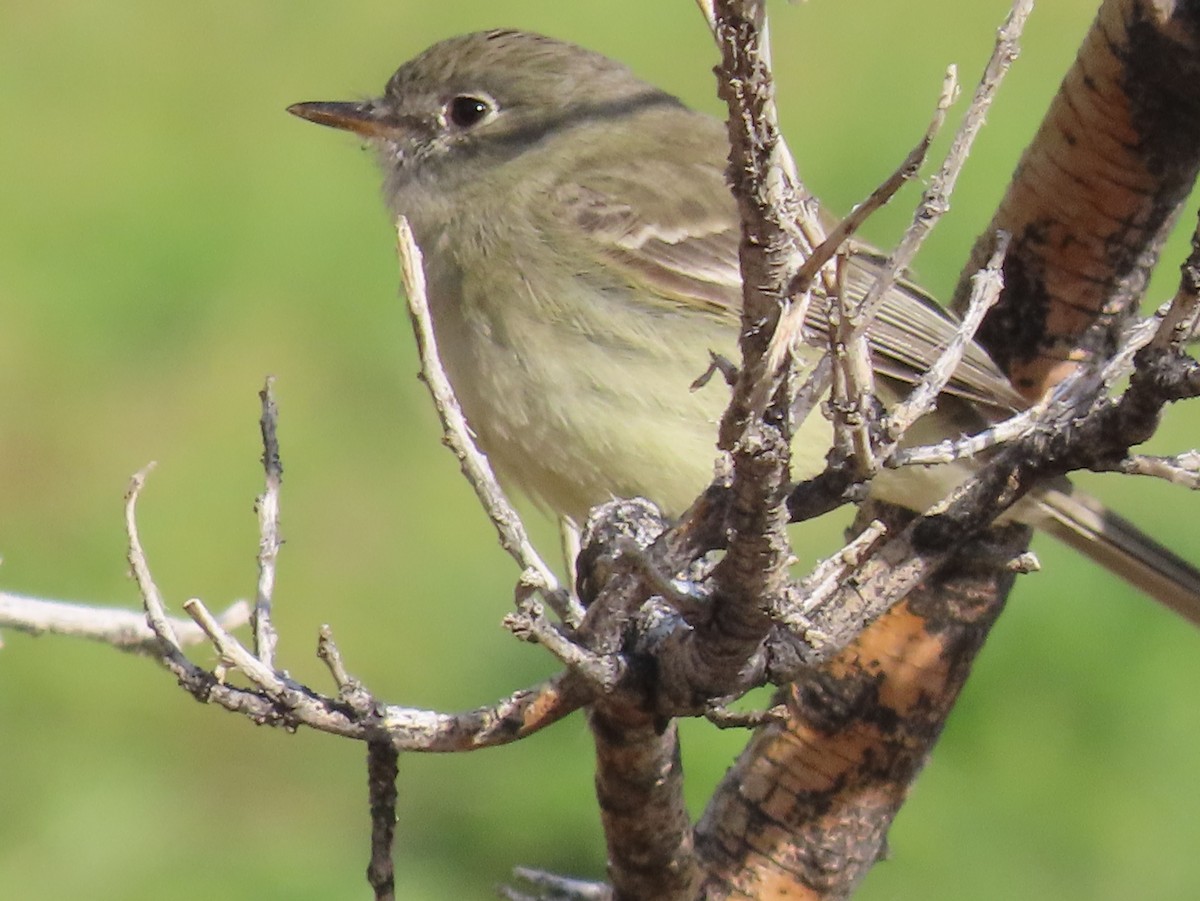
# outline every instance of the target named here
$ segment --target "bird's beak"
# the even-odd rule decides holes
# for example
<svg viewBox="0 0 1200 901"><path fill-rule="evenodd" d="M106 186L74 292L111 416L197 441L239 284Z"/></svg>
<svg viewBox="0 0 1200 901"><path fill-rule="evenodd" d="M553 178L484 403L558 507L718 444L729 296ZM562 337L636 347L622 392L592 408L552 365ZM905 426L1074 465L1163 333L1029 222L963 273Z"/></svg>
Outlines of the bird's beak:
<svg viewBox="0 0 1200 901"><path fill-rule="evenodd" d="M301 102L287 107L288 112L311 122L352 132L366 138L384 138L396 132L396 122L390 121L373 103L339 102Z"/></svg>

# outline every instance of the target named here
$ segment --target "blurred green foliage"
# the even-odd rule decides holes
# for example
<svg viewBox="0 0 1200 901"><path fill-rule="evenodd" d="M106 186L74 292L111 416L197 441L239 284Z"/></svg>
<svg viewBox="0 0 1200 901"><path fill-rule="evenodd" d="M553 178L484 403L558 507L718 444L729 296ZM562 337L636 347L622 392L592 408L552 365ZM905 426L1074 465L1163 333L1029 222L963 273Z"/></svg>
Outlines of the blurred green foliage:
<svg viewBox="0 0 1200 901"><path fill-rule="evenodd" d="M353 670L389 701L454 709L485 703L554 670L544 652L515 643L500 627L515 575L438 440L398 298L391 230L378 199L374 162L349 139L284 115L288 102L371 95L400 61L452 33L501 24L540 30L613 54L695 105L715 111L712 46L690 2L533 0L152 3L147 0L44 0L0 5L0 515L1 585L12 591L133 606L136 594L126 576L120 502L130 472L158 459L142 503L143 535L155 573L173 605L195 594L215 607L252 592L256 531L251 501L259 488L256 393L266 373L277 375L287 479L283 501L286 538L277 593L283 664L299 677L328 684L312 653L318 624L330 622ZM862 899L1188 899L1200 877L1200 813L1194 750L1200 743L1200 635L1058 548L1040 544L1046 572L1021 581L931 764L891 834L892 859L871 874ZM263 730L186 698L153 664L80 642L8 634L0 662L0 884L4 897L30 899L365 898L364 750L330 737ZM784 125L809 183L843 211L893 167L924 127L946 63L957 62L968 87L981 67L1005 3L823 1L775 8L774 32ZM462 757L404 757L400 772L399 896L410 899L486 898L514 863L600 877L604 860L591 791L589 741L578 717L515 747ZM945 295L1086 28L1093 4L1061 0L1039 8L950 214L917 266L922 279ZM1093 488L1199 560L1195 499L1161 485L1089 478ZM684 753L697 810L744 738L688 723ZM1155 445L1162 450L1195 444L1195 411L1172 417ZM868 227L879 244L899 234L913 189ZM1171 292L1184 241L1176 235L1154 297ZM809 557L831 549L836 526L805 532ZM539 535L554 556L553 531L539 519Z"/></svg>

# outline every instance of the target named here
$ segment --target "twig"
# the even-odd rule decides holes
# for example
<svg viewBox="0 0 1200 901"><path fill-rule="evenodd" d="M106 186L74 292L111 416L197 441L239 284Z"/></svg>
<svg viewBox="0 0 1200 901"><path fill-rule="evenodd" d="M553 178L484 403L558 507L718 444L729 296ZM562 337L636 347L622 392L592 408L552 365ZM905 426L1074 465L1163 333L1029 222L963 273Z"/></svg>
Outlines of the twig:
<svg viewBox="0 0 1200 901"><path fill-rule="evenodd" d="M412 319L421 365L422 377L431 394L442 425L446 443L458 459L462 470L497 532L502 546L541 590L547 601L565 623L574 624L582 618L582 610L574 599L559 587L557 579L533 546L518 515L498 483L486 458L478 449L470 435L470 429L440 361L429 309L421 254L407 220L401 216L397 221L397 242L409 312Z"/></svg>
<svg viewBox="0 0 1200 901"><path fill-rule="evenodd" d="M512 742L543 728L583 706L592 697L593 685L573 674L566 674L478 709L455 714L380 704L349 674L326 626L318 648L339 689L339 697L333 699L295 682L243 646L228 630L247 621L246 604L217 619L195 598L182 605L195 622L178 629L165 612L164 601L154 581L138 534L136 507L149 467L134 476L126 498L125 511L129 562L143 599L146 623L139 638L190 694L203 702L212 702L261 724L294 728L300 725L354 739L372 741L385 737L396 749L432 752L463 751ZM192 642L192 632L206 635L220 656L214 672L190 662L182 652L180 634ZM225 684L223 674L229 666L241 671L254 684L252 689ZM260 519L260 530L274 527L269 517ZM260 547L267 543L260 533Z"/></svg>
<svg viewBox="0 0 1200 901"><path fill-rule="evenodd" d="M161 593L150 572L140 540L136 520L136 505L146 479L156 464L152 462L133 476L126 495L125 514L128 548L127 558L143 599L147 624L166 650L180 651L180 643L172 625L166 614Z"/></svg>
<svg viewBox="0 0 1200 901"><path fill-rule="evenodd" d="M536 894L530 894L509 886L498 886L497 889L501 896L511 901L610 901L613 897L612 889L606 884L575 879L524 867L513 867L513 877L527 883L535 889Z"/></svg>
<svg viewBox="0 0 1200 901"><path fill-rule="evenodd" d="M949 208L949 200L975 140L983 126L987 112L1004 78L1019 52L1018 40L1033 6L1032 0L1017 0L997 35L997 40L982 77L940 169L930 180L930 184L914 214L912 222L862 301L863 329L868 324L899 276L909 265L930 231Z"/></svg>
<svg viewBox="0 0 1200 901"><path fill-rule="evenodd" d="M36 598L0 591L0 627L35 635L45 634L83 638L107 644L123 651L158 656L161 648L158 636L150 629L144 612L119 608L93 606L86 604ZM206 640L205 634L194 622L169 616L167 620L181 646L195 645ZM217 620L224 628L232 630L250 621L251 607L244 601L237 601L217 616Z"/></svg>
<svg viewBox="0 0 1200 901"><path fill-rule="evenodd" d="M1108 467L1109 471L1113 471L1162 479L1171 483L1194 490L1200 490L1200 451L1191 450L1174 456L1159 456L1139 454L1132 454Z"/></svg>
<svg viewBox="0 0 1200 901"><path fill-rule="evenodd" d="M997 237L994 251L986 266L972 277L972 290L967 311L953 337L928 371L920 378L908 396L889 411L886 422L886 431L891 442L899 442L912 424L934 408L938 396L951 379L986 314L997 302L1003 287L1002 267L1009 244L1009 235L1002 234Z"/></svg>
<svg viewBox="0 0 1200 901"><path fill-rule="evenodd" d="M781 610L777 618L781 624L800 629L807 628L807 615L827 602L829 598L878 546L888 532L884 523L875 519L852 539L836 554L820 562L806 578L798 585L796 594L801 602L799 608Z"/></svg>
<svg viewBox="0 0 1200 901"><path fill-rule="evenodd" d="M584 706L593 697L591 687L572 673L565 672L533 687L521 690L492 704L472 710L454 714L389 705L382 710L381 724L398 750L439 753L471 751L508 744L542 730Z"/></svg>
<svg viewBox="0 0 1200 901"><path fill-rule="evenodd" d="M374 891L376 901L394 901L395 893L394 862L392 856L396 821L398 760L398 752L391 742L384 738L369 741L367 759L369 802L371 826L371 853L367 873L368 881Z"/></svg>
<svg viewBox="0 0 1200 901"><path fill-rule="evenodd" d="M358 687L359 683L350 676L340 652L334 641L331 627L327 624L323 624L319 631L317 650L317 656L327 667L340 693L345 693Z"/></svg>
<svg viewBox="0 0 1200 901"><path fill-rule="evenodd" d="M279 528L280 494L283 470L277 435L278 410L273 395L273 378L269 376L259 395L262 407L260 426L264 450L262 459L265 475L265 489L256 500L256 510L259 518L260 540L257 560L259 572L253 617L254 651L266 667L274 669L278 635L271 622L271 611L278 553L282 544Z"/></svg>
<svg viewBox="0 0 1200 901"><path fill-rule="evenodd" d="M793 298L774 335L768 355L768 371L775 372L792 348L804 339L802 334L809 301L807 294L816 276L870 216L892 199L901 187L917 175L926 158L933 140L944 124L946 112L957 96L958 88L955 68L951 66L947 70L933 116L922 137L892 174L863 201L854 207L810 254L785 289L785 296ZM861 324L857 310L850 320L855 325ZM827 280L825 290L831 294L835 286ZM798 301L794 299L797 295L805 295Z"/></svg>
<svg viewBox="0 0 1200 901"><path fill-rule="evenodd" d="M755 729L768 724L784 722L787 718L787 705L776 705L764 710L737 711L718 705L713 705L704 712L705 719L719 729Z"/></svg>
<svg viewBox="0 0 1200 901"><path fill-rule="evenodd" d="M987 450L1012 441L1030 431L1047 406L1043 403L1016 414L977 434L957 439L946 439L936 444L899 448L887 458L886 463L890 468L910 465L939 465L977 456Z"/></svg>
<svg viewBox="0 0 1200 901"><path fill-rule="evenodd" d="M232 635L224 630L198 598L191 598L183 603L183 608L208 636L222 661L238 669L256 685L273 697L291 704L291 700L304 701L296 695L303 694L305 699L311 697L247 649Z"/></svg>
<svg viewBox="0 0 1200 901"><path fill-rule="evenodd" d="M1160 327L1150 346L1160 350L1170 347L1181 349L1192 337L1200 320L1200 213L1191 241L1191 252L1181 265L1180 284Z"/></svg>
<svg viewBox="0 0 1200 901"><path fill-rule="evenodd" d="M959 91L956 66L951 65L947 69L933 115L922 137L892 174L863 201L856 205L838 224L805 262L789 284L787 292L792 294L807 290L819 269L834 256L867 219L891 200L906 183L915 178L924 164L933 141L944 124L947 111L957 98Z"/></svg>
<svg viewBox="0 0 1200 901"><path fill-rule="evenodd" d="M601 693L609 693L618 683L625 670L624 662L617 655L595 653L563 635L545 615L543 608L532 598L518 603L518 609L504 618L504 626L519 638L539 644L570 670L580 675Z"/></svg>
<svg viewBox="0 0 1200 901"><path fill-rule="evenodd" d="M864 480L873 475L877 468L874 448L879 412L869 346L865 333L857 327L857 303L847 295L845 274L847 262L844 256L839 259L836 296L830 306L829 346L833 363L830 399L834 431L833 449L838 458L847 460L856 476Z"/></svg>

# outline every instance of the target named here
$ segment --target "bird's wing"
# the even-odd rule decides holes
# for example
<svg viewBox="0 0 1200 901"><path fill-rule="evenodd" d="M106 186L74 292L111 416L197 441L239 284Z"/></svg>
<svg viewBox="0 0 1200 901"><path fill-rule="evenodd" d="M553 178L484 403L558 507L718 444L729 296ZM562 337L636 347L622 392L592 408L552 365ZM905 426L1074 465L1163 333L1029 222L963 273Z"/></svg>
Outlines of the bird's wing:
<svg viewBox="0 0 1200 901"><path fill-rule="evenodd" d="M626 173L592 172L585 183L573 182L561 184L554 193L555 212L568 218L584 238L583 254L595 257L658 302L697 308L721 318L736 318L741 304L741 280L738 253L739 228L727 189L718 172L696 166L696 190L681 198L671 193L666 178L656 179L643 171L635 183Z"/></svg>
<svg viewBox="0 0 1200 901"><path fill-rule="evenodd" d="M742 295L738 254L740 223L722 171L716 166L696 165L689 174L691 189L684 195L671 191L680 183L678 164L660 160L655 164L644 163L635 177L628 170L592 169L587 178L561 183L553 192L551 214L567 217L585 239L581 251L636 286L657 303L690 307L733 322L740 314ZM959 322L914 284L901 279L885 299L868 333L875 369L882 374L910 384L925 373L956 333ZM972 343L945 391L1004 414L1026 407L1026 403L983 349ZM847 284L854 297L863 297L884 260L877 252L857 247L847 273ZM806 324L818 334L815 344L822 346L829 326L824 311L814 304Z"/></svg>

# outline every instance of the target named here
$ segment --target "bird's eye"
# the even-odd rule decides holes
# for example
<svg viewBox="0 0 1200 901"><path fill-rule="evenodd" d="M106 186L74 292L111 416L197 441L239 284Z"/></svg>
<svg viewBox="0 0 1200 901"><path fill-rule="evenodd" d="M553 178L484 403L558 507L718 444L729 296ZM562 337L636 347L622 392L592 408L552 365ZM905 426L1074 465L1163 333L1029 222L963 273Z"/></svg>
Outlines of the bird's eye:
<svg viewBox="0 0 1200 901"><path fill-rule="evenodd" d="M473 95L459 95L450 100L446 106L446 119L453 125L460 128L470 128L482 122L495 112L495 105L489 98Z"/></svg>

